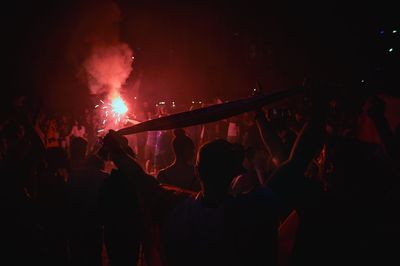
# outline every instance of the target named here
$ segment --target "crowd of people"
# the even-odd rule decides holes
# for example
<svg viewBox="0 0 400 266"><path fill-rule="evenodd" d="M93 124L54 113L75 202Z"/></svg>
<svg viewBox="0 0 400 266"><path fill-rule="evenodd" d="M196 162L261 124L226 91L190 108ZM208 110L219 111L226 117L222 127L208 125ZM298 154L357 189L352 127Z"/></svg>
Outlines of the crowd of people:
<svg viewBox="0 0 400 266"><path fill-rule="evenodd" d="M369 263L384 265L398 261L397 256L400 218L396 211L400 204L399 190L400 126L388 120L385 102L382 97L374 96L353 113L340 108L339 99L325 95L325 88L316 86L309 93L270 108L266 107L218 122L171 130L142 132L133 136L123 136L112 130L100 136L97 131L94 117L87 113L75 120L68 117L38 119L17 104L0 123L1 210L3 214L0 227L3 243L1 260L13 265L219 265L357 265ZM368 142L360 136L371 128L378 134L379 143ZM164 110L151 114L137 114L140 121L168 115ZM363 127L358 124L367 118L372 127Z"/></svg>

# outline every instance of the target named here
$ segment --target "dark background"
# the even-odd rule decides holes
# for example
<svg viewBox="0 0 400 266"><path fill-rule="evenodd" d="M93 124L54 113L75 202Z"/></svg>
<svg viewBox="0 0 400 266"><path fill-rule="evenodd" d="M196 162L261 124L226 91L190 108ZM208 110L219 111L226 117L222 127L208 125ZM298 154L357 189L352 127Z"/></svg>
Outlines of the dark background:
<svg viewBox="0 0 400 266"><path fill-rule="evenodd" d="M299 84L306 78L322 77L328 80L350 84L350 88L355 92L365 88L365 83L374 84L367 87L381 87L382 76L396 79L398 71L400 33L392 34L393 29L400 30L395 2L378 1L357 3L326 1L311 4L301 1L205 1L193 2L119 0L120 23L114 27L119 30L121 41L128 43L134 52L133 72L127 84L132 84L136 80L141 79L140 97L185 102L194 99L208 100L217 97L228 100L247 96L258 80L267 91L275 91ZM46 109L63 112L78 109L91 105L87 85L79 78L78 63L71 60L71 39L83 38L73 23L86 15L100 22L102 17L90 12L103 1L46 1L3 3L2 12L2 35L4 80L1 92L4 106L16 95L27 94L42 100ZM85 47L79 47L80 54L86 54ZM390 54L387 49L394 47Z"/></svg>

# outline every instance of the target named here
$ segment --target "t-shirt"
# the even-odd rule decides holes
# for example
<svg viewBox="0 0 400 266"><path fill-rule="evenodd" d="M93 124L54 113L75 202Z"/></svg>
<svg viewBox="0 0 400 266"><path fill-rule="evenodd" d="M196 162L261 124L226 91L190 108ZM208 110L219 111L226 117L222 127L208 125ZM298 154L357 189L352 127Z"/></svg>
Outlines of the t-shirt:
<svg viewBox="0 0 400 266"><path fill-rule="evenodd" d="M262 188L241 196L227 198L219 207L206 207L200 197L189 197L178 205L168 216L161 229L165 252L168 265L274 265L275 259L277 236L277 209L273 194L268 188Z"/></svg>

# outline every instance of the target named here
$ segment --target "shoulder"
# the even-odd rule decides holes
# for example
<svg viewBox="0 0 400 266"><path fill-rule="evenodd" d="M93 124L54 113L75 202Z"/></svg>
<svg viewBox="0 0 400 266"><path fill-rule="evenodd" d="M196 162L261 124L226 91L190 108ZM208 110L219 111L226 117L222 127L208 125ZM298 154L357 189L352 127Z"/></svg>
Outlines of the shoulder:
<svg viewBox="0 0 400 266"><path fill-rule="evenodd" d="M276 195L267 187L260 187L262 188L257 188L255 189L251 192L241 195L237 196L235 199L236 204L242 206L246 208L262 210L267 210L275 212L278 208L278 201Z"/></svg>

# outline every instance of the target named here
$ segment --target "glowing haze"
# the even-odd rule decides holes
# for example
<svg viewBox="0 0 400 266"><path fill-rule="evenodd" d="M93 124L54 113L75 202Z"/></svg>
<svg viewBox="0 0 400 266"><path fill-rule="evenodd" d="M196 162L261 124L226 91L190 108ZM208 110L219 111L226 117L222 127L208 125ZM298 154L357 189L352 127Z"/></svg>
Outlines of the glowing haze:
<svg viewBox="0 0 400 266"><path fill-rule="evenodd" d="M89 88L92 94L108 93L112 97L118 96L122 85L123 85L129 76L132 70L132 59L133 53L127 44L123 43L118 44L94 48L92 54L84 61L84 67L88 75L88 82Z"/></svg>
<svg viewBox="0 0 400 266"><path fill-rule="evenodd" d="M100 130L105 131L109 128L118 128L124 121L127 117L128 108L121 96L126 81L129 77L132 71L132 64L133 52L129 45L120 40L120 27L121 11L117 3L111 0L106 0L102 1L82 1L76 15L77 19L74 26L73 39L71 37L69 58L74 64L78 66L77 77L86 84L90 91L90 94L99 96L102 98L95 107L101 119L102 128Z"/></svg>

